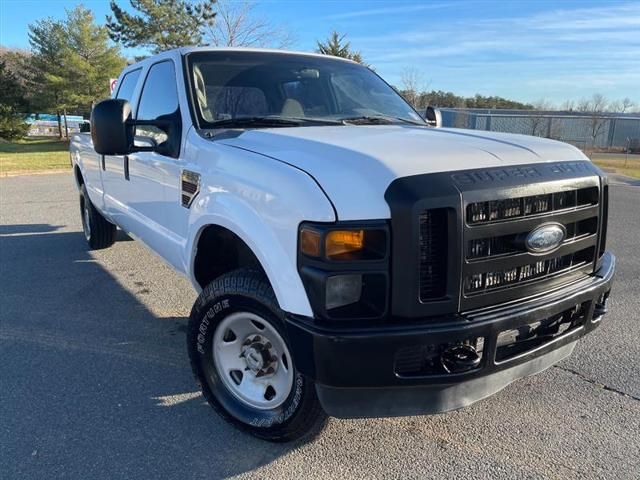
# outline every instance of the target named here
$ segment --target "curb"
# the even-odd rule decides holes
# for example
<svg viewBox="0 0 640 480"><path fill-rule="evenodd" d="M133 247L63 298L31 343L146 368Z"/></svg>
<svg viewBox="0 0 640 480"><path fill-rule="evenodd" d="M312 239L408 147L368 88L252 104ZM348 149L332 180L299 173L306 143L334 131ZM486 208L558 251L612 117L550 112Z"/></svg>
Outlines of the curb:
<svg viewBox="0 0 640 480"><path fill-rule="evenodd" d="M19 176L46 175L53 174L68 173L72 171L69 167L65 169L55 169L40 171L19 170L17 171L4 171L0 172L0 178L14 177Z"/></svg>

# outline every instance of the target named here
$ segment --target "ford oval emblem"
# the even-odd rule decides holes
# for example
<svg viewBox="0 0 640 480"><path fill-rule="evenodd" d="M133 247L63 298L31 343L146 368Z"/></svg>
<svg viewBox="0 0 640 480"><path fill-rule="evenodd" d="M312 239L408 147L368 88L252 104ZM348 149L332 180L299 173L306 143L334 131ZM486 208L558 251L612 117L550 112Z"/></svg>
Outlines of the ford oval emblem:
<svg viewBox="0 0 640 480"><path fill-rule="evenodd" d="M560 224L554 223L539 226L530 232L525 239L525 245L529 252L534 253L545 253L556 249L561 245L566 236L566 230L564 226Z"/></svg>

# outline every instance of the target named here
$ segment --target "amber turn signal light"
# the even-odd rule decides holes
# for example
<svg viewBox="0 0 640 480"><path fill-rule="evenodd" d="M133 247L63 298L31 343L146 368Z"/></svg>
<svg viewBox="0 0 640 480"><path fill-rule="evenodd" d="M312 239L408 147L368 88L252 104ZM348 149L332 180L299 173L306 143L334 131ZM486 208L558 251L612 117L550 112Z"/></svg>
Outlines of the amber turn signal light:
<svg viewBox="0 0 640 480"><path fill-rule="evenodd" d="M319 257L321 253L321 234L314 230L303 228L300 232L300 249L303 254L314 257Z"/></svg>
<svg viewBox="0 0 640 480"><path fill-rule="evenodd" d="M364 230L333 230L326 235L325 242L325 253L326 257L330 258L345 254L356 252L362 250L364 246Z"/></svg>

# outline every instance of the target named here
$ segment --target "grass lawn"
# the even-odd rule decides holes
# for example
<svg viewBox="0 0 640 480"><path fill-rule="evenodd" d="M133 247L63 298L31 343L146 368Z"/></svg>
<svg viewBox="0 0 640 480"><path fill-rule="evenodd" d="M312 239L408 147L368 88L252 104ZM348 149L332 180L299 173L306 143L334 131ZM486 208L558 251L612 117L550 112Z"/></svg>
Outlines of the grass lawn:
<svg viewBox="0 0 640 480"><path fill-rule="evenodd" d="M50 170L59 170L71 168L70 167L68 142L58 140L57 137L28 137L23 139L10 142L0 140L0 176L12 174L40 172Z"/></svg>
<svg viewBox="0 0 640 480"><path fill-rule="evenodd" d="M619 154L595 153L591 155L592 161L604 170L608 172L624 175L636 178L640 178L640 155L629 155L627 160L624 154Z"/></svg>
<svg viewBox="0 0 640 480"><path fill-rule="evenodd" d="M42 172L49 170L62 170L70 168L68 148L68 142L59 140L55 137L29 137L11 142L0 140L0 176L24 173L24 174ZM595 163L608 172L625 175L636 178L640 178L640 155L629 155L627 160L623 154L592 153L590 156Z"/></svg>

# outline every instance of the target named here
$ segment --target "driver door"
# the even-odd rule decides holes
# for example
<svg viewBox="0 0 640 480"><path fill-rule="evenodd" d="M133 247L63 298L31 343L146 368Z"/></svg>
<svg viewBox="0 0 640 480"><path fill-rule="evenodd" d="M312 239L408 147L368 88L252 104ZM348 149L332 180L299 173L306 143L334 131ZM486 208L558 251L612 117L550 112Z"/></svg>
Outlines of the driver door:
<svg viewBox="0 0 640 480"><path fill-rule="evenodd" d="M149 122L159 122L164 126L137 125L135 135L135 146L153 147L154 151L132 153L128 155L128 179L130 215L137 216L134 234L164 258L173 263L172 256L175 241L174 236L167 227L168 209L166 194L166 185L168 181L177 182L177 177L173 178L171 167L178 159L181 140L181 119L176 82L176 69L173 61L169 59L154 64L150 67L143 84L136 112L136 121Z"/></svg>

